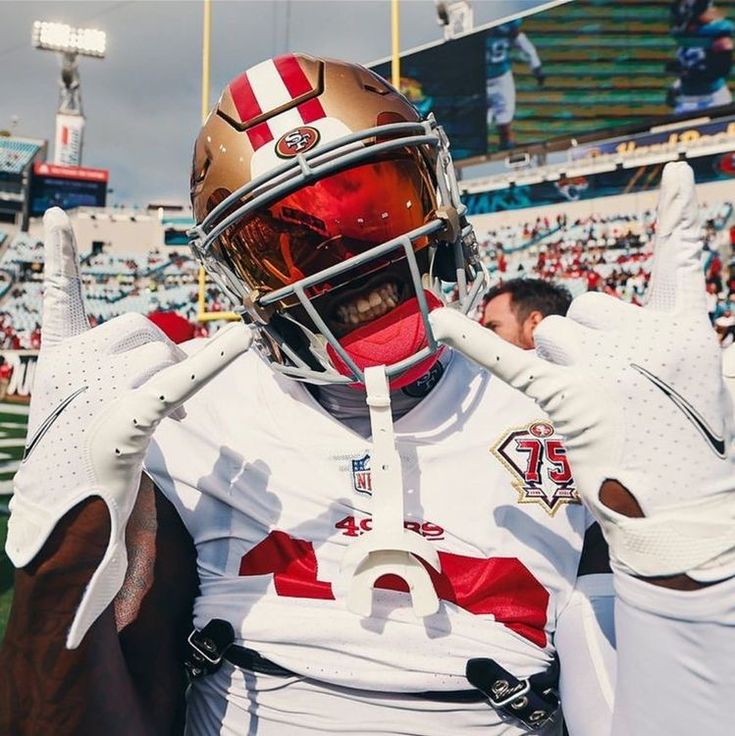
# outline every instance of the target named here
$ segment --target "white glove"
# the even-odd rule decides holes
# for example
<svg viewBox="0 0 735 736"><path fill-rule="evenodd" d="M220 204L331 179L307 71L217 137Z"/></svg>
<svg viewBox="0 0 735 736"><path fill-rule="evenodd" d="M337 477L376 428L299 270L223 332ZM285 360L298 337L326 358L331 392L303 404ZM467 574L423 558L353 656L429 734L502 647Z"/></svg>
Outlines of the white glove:
<svg viewBox="0 0 735 736"><path fill-rule="evenodd" d="M730 395L733 402L735 405L735 342L723 351L722 355L723 371L723 376Z"/></svg>
<svg viewBox="0 0 735 736"><path fill-rule="evenodd" d="M67 638L67 647L77 647L90 626L113 599L122 584L127 567L125 527L136 498L145 453L156 426L250 345L251 331L242 324L229 326L188 359L157 327L141 314L125 314L90 330L84 309L74 235L67 215L56 207L45 213L43 336L34 381L25 456L15 477L6 549L15 567L24 567L34 558L63 514L90 496L100 496L110 509L111 537L107 551L84 593Z"/></svg>
<svg viewBox="0 0 735 736"><path fill-rule="evenodd" d="M645 577L685 573L702 582L723 579L735 574L735 464L733 454L733 411L722 378L720 348L707 318L693 173L686 163L671 163L664 170L659 201L655 259L648 304L643 309L598 293L587 293L574 300L566 318L554 316L543 319L534 336L538 352L520 350L459 313L446 308L434 311L430 317L435 338L455 347L537 401L565 437L572 468L584 502L601 525L610 548L612 563L619 569ZM613 511L599 501L600 486L607 480L617 480L635 497L646 518L629 518Z"/></svg>

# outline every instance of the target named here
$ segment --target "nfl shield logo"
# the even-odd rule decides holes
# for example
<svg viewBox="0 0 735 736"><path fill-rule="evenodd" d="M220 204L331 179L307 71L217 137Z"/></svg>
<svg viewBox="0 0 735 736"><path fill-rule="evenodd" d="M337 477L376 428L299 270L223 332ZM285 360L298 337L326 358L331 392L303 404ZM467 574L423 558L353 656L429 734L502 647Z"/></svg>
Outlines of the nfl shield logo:
<svg viewBox="0 0 735 736"><path fill-rule="evenodd" d="M370 462L370 456L367 452L363 457L351 460L351 470L354 490L359 493L367 495L371 495L372 489L371 483Z"/></svg>

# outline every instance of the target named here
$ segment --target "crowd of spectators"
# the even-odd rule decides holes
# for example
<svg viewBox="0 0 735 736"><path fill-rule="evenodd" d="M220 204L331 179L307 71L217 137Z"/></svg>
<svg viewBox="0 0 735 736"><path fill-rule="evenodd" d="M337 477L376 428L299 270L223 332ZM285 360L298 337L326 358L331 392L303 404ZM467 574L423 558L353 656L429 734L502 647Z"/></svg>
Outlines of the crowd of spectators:
<svg viewBox="0 0 735 736"><path fill-rule="evenodd" d="M552 218L540 217L521 225L508 226L479 235L482 260L490 271L495 283L518 277L538 278L562 284L574 295L590 290L603 292L636 304L643 303L651 272L653 243L655 232L655 212L645 211L640 214L594 215L573 220L562 214ZM710 317L724 345L729 344L735 336L735 227L732 202L703 205L703 260Z"/></svg>
<svg viewBox="0 0 735 736"><path fill-rule="evenodd" d="M198 266L189 255L173 251L164 253L155 250L145 255L98 252L81 255L80 270L90 324L95 326L125 312L133 311L145 314L174 312L192 323L192 336L204 336L209 333L210 323L197 323L198 299ZM40 315L43 273L42 260L43 244L25 233L20 233L12 239L0 256L0 349L37 349L40 345ZM212 298L216 290L210 289L207 308L212 311L227 311L221 298Z"/></svg>
<svg viewBox="0 0 735 736"><path fill-rule="evenodd" d="M573 296L588 290L602 291L638 305L643 302L650 275L656 216L651 210L638 214L594 215L573 219L563 213L535 218L516 225L504 225L479 234L481 257L495 284L519 277L539 278L565 286ZM213 323L197 323L198 301L198 265L188 254L155 250L145 255L99 252L82 254L81 271L90 322L94 326L128 310L145 314L175 312L193 324L194 335L206 335ZM21 232L4 245L0 258L0 348L37 348L40 343L40 316L42 273L42 243ZM735 337L735 227L731 202L703 206L704 260L710 318L724 344L729 344ZM208 287L206 297L207 311L226 311L230 308L216 288Z"/></svg>

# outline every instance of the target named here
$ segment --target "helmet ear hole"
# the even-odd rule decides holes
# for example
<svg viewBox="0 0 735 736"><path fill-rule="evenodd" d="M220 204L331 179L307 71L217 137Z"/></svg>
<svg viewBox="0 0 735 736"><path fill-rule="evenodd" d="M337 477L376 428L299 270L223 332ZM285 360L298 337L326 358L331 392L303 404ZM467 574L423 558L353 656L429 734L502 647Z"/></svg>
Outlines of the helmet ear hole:
<svg viewBox="0 0 735 736"><path fill-rule="evenodd" d="M454 250L451 244L443 241L437 243L437 247L433 262L432 272L434 277L438 278L442 281L453 283L457 282L457 277Z"/></svg>
<svg viewBox="0 0 735 736"><path fill-rule="evenodd" d="M289 345L294 351L298 357L304 361L312 370L323 371L323 368L316 359L310 349L309 342L303 330L293 322L277 313L275 313L270 321L272 326L277 332Z"/></svg>

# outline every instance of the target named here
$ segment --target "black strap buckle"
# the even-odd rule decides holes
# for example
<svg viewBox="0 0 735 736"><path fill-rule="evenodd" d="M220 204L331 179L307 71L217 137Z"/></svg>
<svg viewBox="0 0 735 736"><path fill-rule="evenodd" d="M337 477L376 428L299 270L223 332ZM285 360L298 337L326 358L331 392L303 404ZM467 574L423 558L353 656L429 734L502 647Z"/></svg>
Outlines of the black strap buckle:
<svg viewBox="0 0 735 736"><path fill-rule="evenodd" d="M500 679L494 682L490 688L492 695L487 695L489 703L495 708L500 709L517 702L530 691L530 683L528 679L519 680L513 685L506 680Z"/></svg>
<svg viewBox="0 0 735 736"><path fill-rule="evenodd" d="M518 679L493 660L484 658L474 658L467 662L466 675L469 682L486 696L490 705L500 712L518 719L525 725L536 729L542 727L552 720L559 708L559 699L556 691L559 671L558 660L554 661L548 671L536 674L528 678Z"/></svg>
<svg viewBox="0 0 735 736"><path fill-rule="evenodd" d="M193 629L186 640L189 646L188 655L184 664L189 677L193 679L215 672L221 667L223 658L227 650L232 644L234 640L234 629L229 622L219 619L213 619L200 631Z"/></svg>

